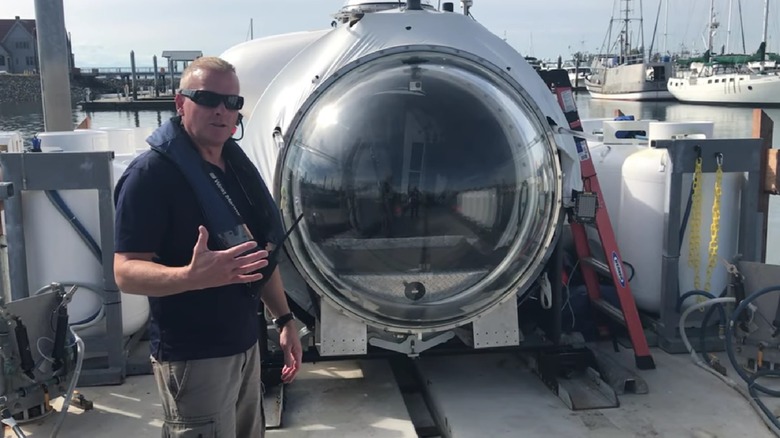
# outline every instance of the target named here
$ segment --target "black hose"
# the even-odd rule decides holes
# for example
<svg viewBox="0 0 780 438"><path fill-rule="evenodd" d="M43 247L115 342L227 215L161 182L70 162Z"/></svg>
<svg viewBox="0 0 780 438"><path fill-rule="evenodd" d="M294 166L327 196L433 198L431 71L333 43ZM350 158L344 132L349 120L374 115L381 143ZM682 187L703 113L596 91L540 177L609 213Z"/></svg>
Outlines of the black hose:
<svg viewBox="0 0 780 438"><path fill-rule="evenodd" d="M85 243L90 251L102 266L102 253L101 248L85 227L68 206L57 191L51 190L44 191L48 198L64 218L69 222L72 227Z"/></svg>
<svg viewBox="0 0 780 438"><path fill-rule="evenodd" d="M677 302L676 313L680 313L682 309L682 305L686 299L692 296L703 296L709 299L715 299L716 297L711 293L706 291L693 289L687 292L680 296ZM725 314L723 320L726 321Z"/></svg>
<svg viewBox="0 0 780 438"><path fill-rule="evenodd" d="M748 392L760 409L776 428L780 429L780 422L774 412L767 407L759 397L758 393L763 387L755 383L758 378L770 376L780 376L780 371L774 370L758 370L751 378L748 382Z"/></svg>
<svg viewBox="0 0 780 438"><path fill-rule="evenodd" d="M762 296L771 292L776 292L780 291L780 284L762 289L746 298L738 305L732 314L726 329L726 352L732 366L740 377L752 388L771 396L780 397L780 391L770 389L755 382L756 378L765 375L758 372L752 377L739 365L735 355L733 342L734 334L734 327L740 315L748 306L753 301ZM774 414L770 416L774 419Z"/></svg>

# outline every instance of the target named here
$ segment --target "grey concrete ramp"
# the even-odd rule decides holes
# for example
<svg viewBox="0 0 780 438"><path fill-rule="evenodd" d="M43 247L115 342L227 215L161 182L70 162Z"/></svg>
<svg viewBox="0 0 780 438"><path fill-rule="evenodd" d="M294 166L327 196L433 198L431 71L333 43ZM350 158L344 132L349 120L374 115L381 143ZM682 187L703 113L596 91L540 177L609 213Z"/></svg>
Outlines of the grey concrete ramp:
<svg viewBox="0 0 780 438"><path fill-rule="evenodd" d="M429 382L428 390L436 410L447 427L446 435L454 438L487 437L520 437L527 438L570 437L597 438L662 437L676 438L713 437L769 438L774 437L745 399L715 377L695 366L687 355L670 355L654 348L652 352L658 369L636 372L648 382L648 394L624 394L619 396L620 406L612 409L572 411L535 376L516 355L500 354L421 358L419 365L420 374ZM616 355L624 364L633 365L632 352L624 351Z"/></svg>
<svg viewBox="0 0 780 438"><path fill-rule="evenodd" d="M267 436L277 438L307 437L328 438L368 437L385 438L416 438L417 436L390 368L386 361L351 361L304 364L295 382L285 388L285 405L280 429L268 431ZM153 438L161 436L162 410L153 375L129 377L124 385L116 386L81 388L83 395L94 403L94 410L86 411L72 407L57 438L125 438L136 437ZM22 429L27 437L48 438L56 422L56 413L24 425ZM3 434L3 438L16 438L8 427ZM62 398L52 401L52 406L59 411Z"/></svg>
<svg viewBox="0 0 780 438"><path fill-rule="evenodd" d="M281 429L268 431L267 436L277 438L297 437L336 438L358 437L385 438L418 438L389 365L383 360L364 361L326 362L313 365L306 365L295 382L285 389L285 404Z"/></svg>

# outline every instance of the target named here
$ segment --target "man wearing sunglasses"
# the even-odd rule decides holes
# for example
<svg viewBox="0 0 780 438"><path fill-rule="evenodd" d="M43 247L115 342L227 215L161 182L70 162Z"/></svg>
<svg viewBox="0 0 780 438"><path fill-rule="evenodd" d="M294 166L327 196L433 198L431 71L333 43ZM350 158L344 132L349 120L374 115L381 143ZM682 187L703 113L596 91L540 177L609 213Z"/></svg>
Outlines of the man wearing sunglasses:
<svg viewBox="0 0 780 438"><path fill-rule="evenodd" d="M177 116L164 124L147 139L152 148L134 160L115 187L116 219L115 277L121 291L149 296L151 315L149 327L151 358L165 416L162 436L179 438L200 437L264 437L265 420L262 411L261 372L258 344L259 325L265 321L258 313L258 294L250 293L253 285L258 285L259 297L276 318L285 363L281 379L287 383L295 379L301 360L301 345L286 299L279 271L264 249L280 226L272 215L278 211L260 176L231 137L243 104L237 76L232 65L219 58L205 57L193 61L182 74L180 91L175 97ZM246 225L247 233L251 240L233 246L206 227L212 207L229 205ZM202 176L212 175L225 198L206 206L190 175ZM187 161L176 160L178 156L195 157Z"/></svg>

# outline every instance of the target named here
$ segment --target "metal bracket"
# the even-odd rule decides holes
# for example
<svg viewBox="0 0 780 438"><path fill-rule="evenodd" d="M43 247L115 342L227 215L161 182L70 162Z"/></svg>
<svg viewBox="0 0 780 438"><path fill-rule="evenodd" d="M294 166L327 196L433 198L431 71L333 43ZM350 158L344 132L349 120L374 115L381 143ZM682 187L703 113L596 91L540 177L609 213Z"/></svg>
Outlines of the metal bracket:
<svg viewBox="0 0 780 438"><path fill-rule="evenodd" d="M265 415L266 429L276 429L281 428L284 405L284 391L285 385L279 384L266 389L263 398L263 404Z"/></svg>
<svg viewBox="0 0 780 438"><path fill-rule="evenodd" d="M641 394L647 394L649 390L647 382L630 369L622 365L611 355L606 352L603 352L595 348L591 348L595 358L602 379L608 383L619 396L626 393Z"/></svg>
<svg viewBox="0 0 780 438"><path fill-rule="evenodd" d="M326 300L324 298L321 302L321 316L318 322L317 333L317 343L320 356L350 355L363 355L367 353L367 329L365 324L350 318L343 314Z"/></svg>
<svg viewBox="0 0 780 438"><path fill-rule="evenodd" d="M405 354L411 357L415 357L427 350L452 339L456 334L452 331L446 331L426 340L419 339L413 335L407 336L405 340L401 342L394 342L383 339L377 337L373 337L368 340L370 344L377 347Z"/></svg>
<svg viewBox="0 0 780 438"><path fill-rule="evenodd" d="M5 200L10 198L15 195L14 194L14 187L13 183L9 182L0 182L0 200Z"/></svg>
<svg viewBox="0 0 780 438"><path fill-rule="evenodd" d="M574 216L574 220L579 223L585 223L590 224L595 223L597 210L600 207L598 201L598 194L590 192L578 192L575 198L575 205L572 212Z"/></svg>
<svg viewBox="0 0 780 438"><path fill-rule="evenodd" d="M517 305L515 299L510 299L503 303L487 314L481 316L473 322L474 348L484 348L510 346L516 346L520 344L522 337L519 329Z"/></svg>

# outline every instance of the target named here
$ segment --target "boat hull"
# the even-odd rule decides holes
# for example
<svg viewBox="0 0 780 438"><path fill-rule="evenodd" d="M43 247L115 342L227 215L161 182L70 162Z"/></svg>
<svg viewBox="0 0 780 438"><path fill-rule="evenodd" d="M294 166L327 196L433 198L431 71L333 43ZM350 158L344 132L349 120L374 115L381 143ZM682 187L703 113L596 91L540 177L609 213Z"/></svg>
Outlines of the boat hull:
<svg viewBox="0 0 780 438"><path fill-rule="evenodd" d="M641 63L610 66L596 66L593 73L585 83L587 89L593 99L620 100L664 100L673 99L667 88L667 78L671 77L672 67L671 63Z"/></svg>
<svg viewBox="0 0 780 438"><path fill-rule="evenodd" d="M670 78L668 88L673 97L682 102L699 103L746 104L780 104L780 76L775 74L763 75L733 73L707 77L681 78Z"/></svg>
<svg viewBox="0 0 780 438"><path fill-rule="evenodd" d="M659 100L670 100L674 99L673 95L668 91L654 91L644 91L620 93L601 93L590 91L589 92L592 99L613 100L638 101Z"/></svg>

